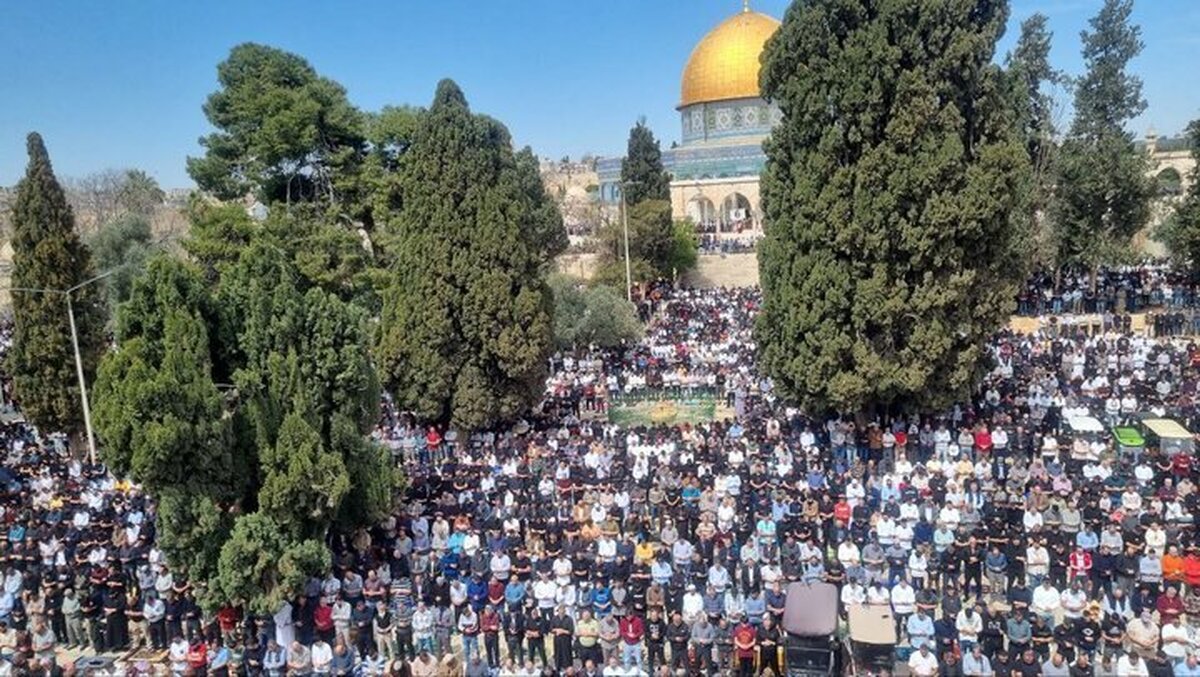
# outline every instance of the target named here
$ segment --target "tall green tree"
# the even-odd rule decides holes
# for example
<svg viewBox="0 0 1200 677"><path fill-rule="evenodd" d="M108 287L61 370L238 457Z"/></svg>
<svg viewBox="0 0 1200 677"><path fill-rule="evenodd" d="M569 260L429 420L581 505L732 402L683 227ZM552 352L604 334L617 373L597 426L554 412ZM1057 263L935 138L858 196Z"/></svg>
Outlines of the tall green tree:
<svg viewBox="0 0 1200 677"><path fill-rule="evenodd" d="M494 119L472 114L460 89L448 79L439 84L432 106L422 117L411 144L399 162L400 207L385 229L391 259L389 286L384 290L378 360L401 405L430 420L447 421L473 429L512 419L530 407L540 395L548 356L553 347L551 294L545 282L545 250L546 198L524 187L522 167L512 149L508 131Z"/></svg>
<svg viewBox="0 0 1200 677"><path fill-rule="evenodd" d="M18 183L13 208L13 265L11 278L14 316L13 342L7 366L13 380L15 395L26 417L45 432L61 431L76 435L83 430L83 416L65 292L94 276L90 253L77 234L73 212L53 171L43 140L34 132L27 139L29 161L24 178ZM100 286L92 284L73 291L71 297L85 379L91 380L104 345L104 306Z"/></svg>
<svg viewBox="0 0 1200 677"><path fill-rule="evenodd" d="M263 202L318 202L327 206L356 202L357 174L365 149L363 115L348 102L345 90L337 83L318 74L304 58L275 48L247 42L233 48L227 59L217 66L220 89L209 96L203 111L217 131L200 139L206 155L188 159L188 173L202 189L222 199L236 199L255 192Z"/></svg>
<svg viewBox="0 0 1200 677"><path fill-rule="evenodd" d="M380 390L369 352L367 311L340 297L340 281L299 263L293 248L283 247L271 223L253 225L206 269L167 258L153 259L117 315L118 349L104 358L96 388L104 400L96 412L106 459L115 470L139 480L159 502L157 527L171 564L185 568L209 607L236 600L260 612L295 594L306 577L322 573L330 560L326 545L332 529L369 526L391 510L399 478L386 451L365 436L377 420ZM237 211L204 212L212 232L238 232L241 216Z"/></svg>
<svg viewBox="0 0 1200 677"><path fill-rule="evenodd" d="M1132 135L1125 126L1146 108L1140 78L1127 72L1129 62L1143 50L1139 27L1130 23L1132 0L1106 0L1099 13L1089 21L1089 29L1081 32L1086 73L1076 84L1073 121L1057 162L1056 189L1052 210L1061 262L1095 270L1098 265L1118 257L1127 249L1133 236L1145 226L1150 216L1150 201L1154 193L1153 181L1146 175L1146 156L1135 148Z"/></svg>
<svg viewBox="0 0 1200 677"><path fill-rule="evenodd" d="M636 205L648 200L670 200L670 178L663 166L660 144L646 125L644 119L640 119L630 131L626 156L623 161L621 174L622 188L627 205Z"/></svg>
<svg viewBox="0 0 1200 677"><path fill-rule="evenodd" d="M136 169L128 169L123 172L117 194L117 200L125 214L146 219L152 218L156 210L165 200L165 194L158 184L156 180L144 171Z"/></svg>
<svg viewBox="0 0 1200 677"><path fill-rule="evenodd" d="M541 175L537 158L528 146L515 154L516 169L514 175L519 184L519 190L528 203L525 208L529 214L532 241L541 243L541 253L547 264L567 249L569 242L561 213L556 202L547 195Z"/></svg>
<svg viewBox="0 0 1200 677"><path fill-rule="evenodd" d="M1189 270L1194 278L1200 279L1200 119L1191 121L1187 128L1186 134L1191 154L1196 163L1190 172L1188 189L1172 215L1161 225L1158 238L1166 244L1173 258Z"/></svg>
<svg viewBox="0 0 1200 677"><path fill-rule="evenodd" d="M202 279L197 270L166 256L153 259L145 273L138 278L117 337L121 348L103 361L95 391L95 425L105 442L104 459L116 473L133 478L151 492L177 488L194 494L205 493L224 503L242 497L246 467L234 452L232 420L225 416L225 402L212 378L212 355Z"/></svg>
<svg viewBox="0 0 1200 677"><path fill-rule="evenodd" d="M1019 130L1022 134L1032 173L1027 207L1035 244L1035 256L1040 262L1053 265L1057 250L1053 242L1053 230L1048 222L1046 213L1055 180L1054 163L1057 154L1056 101L1053 95L1054 88L1067 83L1067 77L1051 65L1049 59L1053 34L1047 28L1047 16L1036 12L1021 23L1017 44L1006 60L1006 70Z"/></svg>
<svg viewBox="0 0 1200 677"><path fill-rule="evenodd" d="M755 330L763 367L783 392L811 411L868 411L886 408L921 410L940 408L968 394L983 366L988 338L1007 319L1023 271L1021 197L1027 187L1028 165L999 69L991 61L1008 15L1007 2L992 0L877 3L869 0L813 0L791 5L780 29L767 44L761 78L763 93L785 114L766 144L768 160L762 183L767 229L759 253L764 304Z"/></svg>

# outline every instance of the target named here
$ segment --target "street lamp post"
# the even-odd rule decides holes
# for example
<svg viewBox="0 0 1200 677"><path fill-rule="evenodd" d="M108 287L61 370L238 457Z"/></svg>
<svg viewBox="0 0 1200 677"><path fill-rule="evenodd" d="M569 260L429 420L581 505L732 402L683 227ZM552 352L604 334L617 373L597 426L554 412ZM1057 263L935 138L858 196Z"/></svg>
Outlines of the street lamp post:
<svg viewBox="0 0 1200 677"><path fill-rule="evenodd" d="M625 196L624 183L621 188L621 203L623 224L624 246L625 269L626 275L627 300L632 302L631 262L629 248L628 208Z"/></svg>
<svg viewBox="0 0 1200 677"><path fill-rule="evenodd" d="M620 188L621 207L623 224L624 248L625 267L626 275L627 300L632 302L632 286L631 261L629 247L628 206L626 199L625 192L627 186L637 185L639 181L624 181L619 184Z"/></svg>
<svg viewBox="0 0 1200 677"><path fill-rule="evenodd" d="M65 300L70 329L84 421L89 453L89 462L94 465L96 461L96 447L94 434L91 422L90 407L78 338L71 296L74 292L86 286L110 276L123 266L113 269L79 283L67 289L51 289L16 287L10 288L10 292L19 292L62 295Z"/></svg>
<svg viewBox="0 0 1200 677"><path fill-rule="evenodd" d="M78 339L70 291L64 293L66 303L77 374L79 384L82 409L89 450L89 461L93 466L96 461L96 448L90 413L90 408Z"/></svg>

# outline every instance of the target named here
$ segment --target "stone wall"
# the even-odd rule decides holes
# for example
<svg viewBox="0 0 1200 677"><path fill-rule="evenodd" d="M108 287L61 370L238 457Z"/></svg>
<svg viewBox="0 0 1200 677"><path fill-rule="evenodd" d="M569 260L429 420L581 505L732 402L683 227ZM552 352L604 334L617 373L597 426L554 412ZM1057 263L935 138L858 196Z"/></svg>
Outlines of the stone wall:
<svg viewBox="0 0 1200 677"><path fill-rule="evenodd" d="M698 266L684 275L684 282L689 285L701 288L710 288L723 286L732 287L744 287L758 285L758 265L755 253L740 253L722 256L716 255L702 255L698 257ZM564 255L557 258L557 271L584 279L589 279L593 276L597 266L598 254L589 254Z"/></svg>
<svg viewBox="0 0 1200 677"><path fill-rule="evenodd" d="M699 255L697 267L684 276L685 283L698 288L729 287L745 287L758 285L758 264L757 255L752 252L723 255Z"/></svg>

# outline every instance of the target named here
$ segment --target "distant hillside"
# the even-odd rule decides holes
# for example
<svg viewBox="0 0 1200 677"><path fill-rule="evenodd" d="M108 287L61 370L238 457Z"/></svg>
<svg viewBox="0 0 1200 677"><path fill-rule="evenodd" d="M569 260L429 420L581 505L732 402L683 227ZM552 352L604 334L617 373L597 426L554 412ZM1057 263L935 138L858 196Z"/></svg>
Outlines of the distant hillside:
<svg viewBox="0 0 1200 677"><path fill-rule="evenodd" d="M599 183L594 160L586 157L582 160L574 162L566 161L542 161L540 168L542 179L548 193L558 204L569 234L573 236L581 236L592 233L600 222L600 212L595 198Z"/></svg>
<svg viewBox="0 0 1200 677"><path fill-rule="evenodd" d="M192 189L171 189L164 191L164 202L154 207L151 219L151 227L155 240L173 241L186 236L188 225L183 212ZM12 251L10 242L11 234L11 211L16 192L14 187L0 187L0 313L8 310L10 301L8 292L3 290L9 286ZM96 202L68 188L68 199L71 203L76 219L77 228L85 240L96 232L100 216L95 208L90 206L88 202Z"/></svg>

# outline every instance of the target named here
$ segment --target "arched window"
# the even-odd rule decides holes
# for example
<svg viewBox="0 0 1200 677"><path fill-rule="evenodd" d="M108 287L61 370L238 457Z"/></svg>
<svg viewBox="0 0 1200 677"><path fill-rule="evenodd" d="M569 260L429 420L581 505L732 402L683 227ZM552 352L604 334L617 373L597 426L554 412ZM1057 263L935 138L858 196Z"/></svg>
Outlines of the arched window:
<svg viewBox="0 0 1200 677"><path fill-rule="evenodd" d="M754 229L754 217L749 199L740 193L734 192L727 196L722 203L721 216L721 228L723 232L739 232Z"/></svg>
<svg viewBox="0 0 1200 677"><path fill-rule="evenodd" d="M1167 167L1158 173L1156 178L1158 194L1166 196L1171 196L1180 194L1182 189L1182 177L1178 170L1173 167Z"/></svg>
<svg viewBox="0 0 1200 677"><path fill-rule="evenodd" d="M687 215L697 226L701 232L710 232L716 229L718 220L717 215L717 211L712 201L703 195L697 195L688 202L686 211Z"/></svg>

